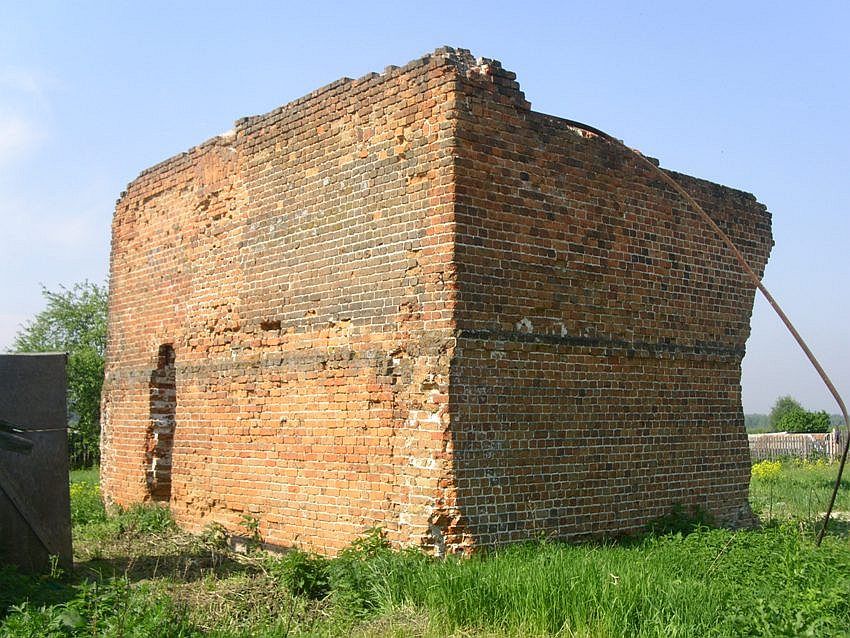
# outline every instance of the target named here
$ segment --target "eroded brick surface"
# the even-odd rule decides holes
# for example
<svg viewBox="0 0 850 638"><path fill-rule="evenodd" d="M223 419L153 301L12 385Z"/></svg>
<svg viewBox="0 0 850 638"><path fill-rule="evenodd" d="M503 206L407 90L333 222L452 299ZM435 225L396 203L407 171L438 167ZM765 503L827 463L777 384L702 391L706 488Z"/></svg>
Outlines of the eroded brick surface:
<svg viewBox="0 0 850 638"><path fill-rule="evenodd" d="M740 403L740 367L754 293L725 249L673 193L623 152L550 116L531 111L512 73L462 51L440 50L435 55L356 80L341 80L268 114L239 120L233 131L143 172L118 202L113 228L107 373L103 402L103 486L108 499L122 503L167 497L179 523L195 531L213 520L238 531L242 515L256 516L264 539L332 553L372 526L382 526L392 540L449 552L547 534L563 537L630 531L678 503L704 506L726 524L745 520L748 454ZM676 174L761 271L771 250L770 215L750 195ZM164 345L173 348L173 372L161 359ZM167 492L153 461L169 474Z"/></svg>
<svg viewBox="0 0 850 638"><path fill-rule="evenodd" d="M451 378L450 405L458 507L464 512L467 528L478 543L491 544L544 535L559 537L629 532L668 512L673 504L703 507L726 525L748 521L749 458L740 401L740 364L749 327L754 290L731 255L692 210L630 154L559 119L525 109L512 75L494 64L463 82L466 99L459 103L456 235L459 295L455 313L459 338ZM679 179L737 244L757 271L763 271L772 245L769 214L751 195L677 174Z"/></svg>

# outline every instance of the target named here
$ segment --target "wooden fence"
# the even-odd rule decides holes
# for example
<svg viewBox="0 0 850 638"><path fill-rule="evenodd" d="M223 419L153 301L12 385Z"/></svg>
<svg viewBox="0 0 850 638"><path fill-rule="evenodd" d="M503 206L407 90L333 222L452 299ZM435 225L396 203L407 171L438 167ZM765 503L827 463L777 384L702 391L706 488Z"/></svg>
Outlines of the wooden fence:
<svg viewBox="0 0 850 638"><path fill-rule="evenodd" d="M772 433L748 435L751 457L754 462L766 459L772 459L789 456L807 459L814 457L825 458L830 461L836 460L841 455L847 436L846 430L833 429L830 433L810 434Z"/></svg>

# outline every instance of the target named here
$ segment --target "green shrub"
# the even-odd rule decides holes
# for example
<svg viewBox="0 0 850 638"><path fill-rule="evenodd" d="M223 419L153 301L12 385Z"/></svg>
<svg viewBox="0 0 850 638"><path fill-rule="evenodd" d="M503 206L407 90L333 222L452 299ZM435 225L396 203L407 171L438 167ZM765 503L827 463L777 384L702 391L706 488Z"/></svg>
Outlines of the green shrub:
<svg viewBox="0 0 850 638"><path fill-rule="evenodd" d="M378 608L381 598L379 593L382 585L382 574L385 570L385 564L394 554L382 531L377 528L373 528L346 548L329 564L329 574L335 603L355 616L362 616Z"/></svg>
<svg viewBox="0 0 850 638"><path fill-rule="evenodd" d="M784 413L778 422L777 427L780 431L785 431L795 433L822 433L829 432L831 428L830 416L824 411L814 412L808 411L802 408L793 408Z"/></svg>
<svg viewBox="0 0 850 638"><path fill-rule="evenodd" d="M300 550L293 550L288 552L281 557L270 560L268 567L270 571L278 581L282 583L292 594L314 600L324 598L330 592L330 584L329 563L328 559Z"/></svg>
<svg viewBox="0 0 850 638"><path fill-rule="evenodd" d="M260 531L260 527L261 523L259 518L251 514L243 514L241 517L240 527L242 527L245 533L244 540L245 538L246 548L249 553L253 553L257 551L262 547L264 540Z"/></svg>

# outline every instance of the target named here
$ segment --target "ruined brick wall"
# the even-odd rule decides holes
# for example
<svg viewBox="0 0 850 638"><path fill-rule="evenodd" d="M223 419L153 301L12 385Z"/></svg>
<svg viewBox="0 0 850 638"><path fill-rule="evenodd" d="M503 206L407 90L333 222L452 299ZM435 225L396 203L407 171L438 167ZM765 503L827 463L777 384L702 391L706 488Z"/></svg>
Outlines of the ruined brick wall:
<svg viewBox="0 0 850 638"><path fill-rule="evenodd" d="M113 226L108 354L103 402L102 477L105 495L111 501L167 500L180 524L196 531L214 520L237 532L245 514L257 518L266 541L334 552L371 526L382 526L393 540L451 552L548 533L562 536L629 531L678 502L702 505L727 523L746 516L747 452L740 405L740 367L754 293L722 246L678 198L626 155L560 120L531 111L513 75L496 64L447 49L398 69L335 83L268 114L238 121L233 131L145 171L119 200ZM771 247L769 215L751 196L677 174L761 270Z"/></svg>
<svg viewBox="0 0 850 638"><path fill-rule="evenodd" d="M383 527L393 540L428 540L429 521L450 505L447 413L448 366L451 357L453 136L447 115L454 109L456 67L436 57L356 80L341 80L267 115L240 120L232 132L149 169L130 185L116 207L111 258L109 336L103 407L103 490L111 501L168 500L179 523L195 531L214 520L238 532L243 515L257 517L266 540L333 552L375 524ZM162 347L173 348L173 390L163 364ZM163 414L174 421L173 433L163 433Z"/></svg>
<svg viewBox="0 0 850 638"><path fill-rule="evenodd" d="M452 430L458 507L464 514L466 527L479 542L489 544L547 535L556 537L624 533L641 527L677 503L704 508L724 524L742 523L748 519L749 458L740 399L740 365L749 329L754 290L725 246L682 200L628 153L557 118L531 112L512 74L494 63L464 80L459 103L457 193L458 340L451 380ZM763 271L772 244L769 213L751 195L674 173L740 248L757 271Z"/></svg>

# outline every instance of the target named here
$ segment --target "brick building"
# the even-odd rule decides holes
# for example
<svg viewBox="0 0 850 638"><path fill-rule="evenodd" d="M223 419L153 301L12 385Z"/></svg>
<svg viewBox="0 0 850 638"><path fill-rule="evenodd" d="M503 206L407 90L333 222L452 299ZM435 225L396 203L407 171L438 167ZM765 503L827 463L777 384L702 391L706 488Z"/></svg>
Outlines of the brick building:
<svg viewBox="0 0 850 638"><path fill-rule="evenodd" d="M124 503L146 500L168 501L179 523L194 531L215 520L237 532L243 514L259 519L262 536L271 543L335 552L371 526L382 526L392 540L446 552L546 535L565 537L632 532L678 503L703 507L726 525L748 520L749 457L740 401L740 373L754 292L727 250L675 193L625 151L559 118L531 111L513 75L494 60L474 60L467 51L446 48L403 66L354 80L344 78L265 115L240 119L233 130L143 172L119 199L113 225L107 365L103 399L102 482L108 500ZM772 247L769 213L749 194L672 172L761 272Z"/></svg>

